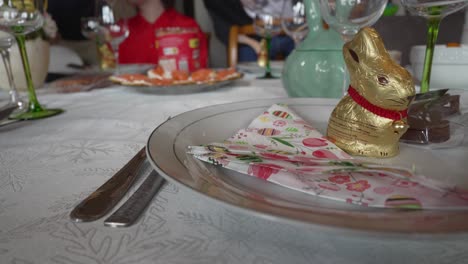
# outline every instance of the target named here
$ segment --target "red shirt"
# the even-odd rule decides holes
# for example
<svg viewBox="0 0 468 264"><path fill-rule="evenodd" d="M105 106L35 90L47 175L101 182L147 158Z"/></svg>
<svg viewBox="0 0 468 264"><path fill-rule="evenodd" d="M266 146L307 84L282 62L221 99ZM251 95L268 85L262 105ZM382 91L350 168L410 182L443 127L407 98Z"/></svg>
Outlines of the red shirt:
<svg viewBox="0 0 468 264"><path fill-rule="evenodd" d="M119 63L142 63L157 64L158 62L155 45L156 35L156 29L167 27L184 27L197 28L199 32L200 46L200 57L203 58L201 62L201 67L203 68L207 67L207 56L208 52L207 47L207 41L206 37L195 20L191 18L178 13L175 9L171 8L164 11L153 24L149 23L144 17L139 14L133 17L128 20L128 26L130 33L128 37L119 47Z"/></svg>

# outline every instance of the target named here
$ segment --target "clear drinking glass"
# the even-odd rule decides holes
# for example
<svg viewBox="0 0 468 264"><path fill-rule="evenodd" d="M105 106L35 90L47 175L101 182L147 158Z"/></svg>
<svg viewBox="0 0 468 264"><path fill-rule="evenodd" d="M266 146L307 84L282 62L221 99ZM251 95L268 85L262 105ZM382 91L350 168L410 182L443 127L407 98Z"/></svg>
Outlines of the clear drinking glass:
<svg viewBox="0 0 468 264"><path fill-rule="evenodd" d="M435 45L438 35L440 22L444 17L462 9L468 5L468 0L448 0L444 1L436 0L402 0L401 2L412 14L421 16L427 19L428 28L427 33L427 39L425 59L421 84L421 93L429 92L430 87L430 82L432 63Z"/></svg>
<svg viewBox="0 0 468 264"><path fill-rule="evenodd" d="M308 27L306 17L306 12L304 2L303 0L284 0L283 6L283 10L281 18L281 24L282 28L286 34L290 36L294 40L296 47L299 42L303 40L308 33Z"/></svg>
<svg viewBox="0 0 468 264"><path fill-rule="evenodd" d="M128 27L126 19L121 19L118 22L113 9L113 1L97 0L96 5L97 16L99 20L98 34L107 42L111 45L116 63L116 74L119 74L119 47L122 42L128 37L130 33Z"/></svg>
<svg viewBox="0 0 468 264"><path fill-rule="evenodd" d="M99 18L95 17L85 17L81 18L81 31L82 35L88 39L93 39L97 37L99 26Z"/></svg>
<svg viewBox="0 0 468 264"><path fill-rule="evenodd" d="M14 35L19 47L26 79L29 99L28 107L27 111L14 114L9 117L13 119L38 119L52 116L64 112L60 109L47 109L41 106L37 98L32 79L28 56L26 49L26 42L25 35L42 27L44 21L43 14L46 1L42 0L8 0L10 1L0 0L0 30L8 32Z"/></svg>
<svg viewBox="0 0 468 264"><path fill-rule="evenodd" d="M326 23L340 34L345 42L350 41L358 32L362 28L374 24L380 17L383 13L387 4L388 0L320 0L320 4L322 16ZM346 94L348 87L348 73L345 68L343 86L343 94Z"/></svg>
<svg viewBox="0 0 468 264"><path fill-rule="evenodd" d="M26 104L20 97L15 84L10 60L10 49L14 42L14 37L10 35L0 38L0 51L7 76L8 80L9 87L10 103L11 104L15 105L18 110L23 110L26 108Z"/></svg>
<svg viewBox="0 0 468 264"><path fill-rule="evenodd" d="M320 0L321 11L324 19L333 29L340 33L345 41L348 41L353 38L356 33L363 27L370 26L376 22L383 13L387 4L388 0Z"/></svg>

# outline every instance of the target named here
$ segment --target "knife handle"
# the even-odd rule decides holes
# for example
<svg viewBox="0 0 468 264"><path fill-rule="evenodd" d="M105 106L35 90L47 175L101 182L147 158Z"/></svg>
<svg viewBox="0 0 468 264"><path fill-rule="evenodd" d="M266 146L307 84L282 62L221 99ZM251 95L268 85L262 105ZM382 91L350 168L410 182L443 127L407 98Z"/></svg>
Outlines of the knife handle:
<svg viewBox="0 0 468 264"><path fill-rule="evenodd" d="M122 198L136 179L141 166L146 159L146 155L145 148L142 148L134 157L111 178L107 181L89 196L76 206L70 214L71 219L77 222L87 222L99 219L112 209Z"/></svg>

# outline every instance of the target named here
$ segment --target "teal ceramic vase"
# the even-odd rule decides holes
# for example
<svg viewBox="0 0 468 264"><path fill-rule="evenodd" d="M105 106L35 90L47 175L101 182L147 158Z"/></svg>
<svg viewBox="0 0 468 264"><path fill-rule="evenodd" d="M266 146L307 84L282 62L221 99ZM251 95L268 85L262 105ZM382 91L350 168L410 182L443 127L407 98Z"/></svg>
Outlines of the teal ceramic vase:
<svg viewBox="0 0 468 264"><path fill-rule="evenodd" d="M340 36L336 31L329 29L325 29L323 26L318 0L305 0L305 6L307 13L307 21L309 28L309 32L307 36L288 57L283 68L282 80L285 88L290 97L312 97L339 98L343 97L344 75L345 66L342 54L343 41Z"/></svg>

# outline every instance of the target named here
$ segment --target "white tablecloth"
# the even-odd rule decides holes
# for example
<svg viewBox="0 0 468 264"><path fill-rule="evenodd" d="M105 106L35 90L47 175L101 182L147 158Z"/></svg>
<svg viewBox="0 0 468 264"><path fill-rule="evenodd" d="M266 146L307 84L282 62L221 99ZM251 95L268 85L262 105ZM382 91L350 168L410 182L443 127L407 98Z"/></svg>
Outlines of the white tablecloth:
<svg viewBox="0 0 468 264"><path fill-rule="evenodd" d="M315 226L306 227L274 222L230 210L198 194L173 185L167 185L152 202L143 218L131 228L115 229L103 226L102 220L89 223L74 223L69 218L69 212L74 206L109 178L121 167L145 144L150 132L167 118L198 107L249 99L287 97L279 81L255 81L250 84L246 81L212 92L172 96L142 94L123 87L110 88L84 93L42 95L40 101L50 107L59 107L67 110L64 114L43 120L24 122L0 128L0 263L28 264L33 263L103 263L250 263L254 264L285 263L468 263L468 234L432 237L375 235L371 236L330 233L328 229Z"/></svg>

